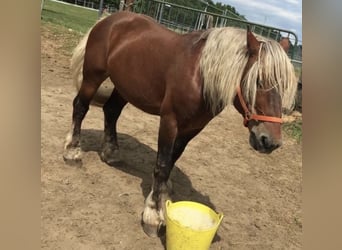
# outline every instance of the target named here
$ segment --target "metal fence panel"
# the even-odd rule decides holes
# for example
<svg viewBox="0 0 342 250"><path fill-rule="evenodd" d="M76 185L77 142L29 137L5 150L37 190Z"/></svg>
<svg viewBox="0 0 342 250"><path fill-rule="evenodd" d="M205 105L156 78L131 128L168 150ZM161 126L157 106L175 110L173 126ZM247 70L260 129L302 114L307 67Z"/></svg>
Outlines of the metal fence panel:
<svg viewBox="0 0 342 250"><path fill-rule="evenodd" d="M159 0L136 0L133 9L134 12L141 13L150 16L155 19L160 23L177 32L182 33L190 32L196 30L208 28L208 18L212 19L211 22L213 27L223 27L228 26L232 27L245 28L249 25L253 32L267 38L270 38L278 41L284 37L289 38L291 45L288 55L293 61L296 68L300 65L300 71L301 69L301 46L298 46L298 36L292 31L255 23L233 17L222 15L175 4Z"/></svg>

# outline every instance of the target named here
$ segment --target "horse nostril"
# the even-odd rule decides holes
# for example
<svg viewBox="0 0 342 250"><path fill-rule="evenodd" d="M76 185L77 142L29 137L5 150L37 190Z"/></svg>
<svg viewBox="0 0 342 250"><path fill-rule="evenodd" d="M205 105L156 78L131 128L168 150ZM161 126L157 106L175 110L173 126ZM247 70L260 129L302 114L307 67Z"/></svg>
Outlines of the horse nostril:
<svg viewBox="0 0 342 250"><path fill-rule="evenodd" d="M263 146L265 149L269 149L271 145L270 146L270 141L268 137L269 136L262 135L261 138L261 142Z"/></svg>
<svg viewBox="0 0 342 250"><path fill-rule="evenodd" d="M277 142L273 141L272 138L267 135L263 135L260 137L261 145L262 145L264 149L269 150L273 150L279 148L281 145L282 144L281 141Z"/></svg>

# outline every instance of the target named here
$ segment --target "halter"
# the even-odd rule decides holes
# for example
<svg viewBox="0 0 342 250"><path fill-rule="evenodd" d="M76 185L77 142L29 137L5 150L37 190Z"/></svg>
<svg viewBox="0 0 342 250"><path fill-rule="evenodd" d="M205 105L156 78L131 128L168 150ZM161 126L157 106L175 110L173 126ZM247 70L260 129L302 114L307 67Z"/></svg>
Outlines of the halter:
<svg viewBox="0 0 342 250"><path fill-rule="evenodd" d="M249 110L245 102L241 93L241 89L239 85L237 88L237 92L239 99L241 105L244 111L244 119L243 123L245 127L247 127L248 121L253 120L259 121L263 121L277 123L283 123L282 118L269 116L254 114L251 112Z"/></svg>

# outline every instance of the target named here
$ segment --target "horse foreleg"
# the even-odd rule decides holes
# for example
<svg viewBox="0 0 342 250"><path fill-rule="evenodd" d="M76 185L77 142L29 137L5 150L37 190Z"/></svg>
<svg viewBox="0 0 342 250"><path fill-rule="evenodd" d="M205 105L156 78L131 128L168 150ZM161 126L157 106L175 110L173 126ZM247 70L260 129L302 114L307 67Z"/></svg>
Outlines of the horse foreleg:
<svg viewBox="0 0 342 250"><path fill-rule="evenodd" d="M175 141L173 153L172 158L173 162L176 162L182 154L189 141L197 135L202 129L203 128L199 129L193 130L183 135L178 135Z"/></svg>
<svg viewBox="0 0 342 250"><path fill-rule="evenodd" d="M110 164L114 163L120 160L119 147L117 141L117 137L116 124L119 117L123 108L128 102L118 93L116 89L114 89L110 97L103 107L104 115L105 119L104 120L104 139L102 148L102 152L100 154L102 160L107 163Z"/></svg>
<svg viewBox="0 0 342 250"><path fill-rule="evenodd" d="M152 189L145 201L145 206L143 214L143 230L150 236L156 236L160 235L162 226L165 225L164 215L165 211L165 203L168 198L169 200L169 192L167 182L174 164L173 157L174 144L177 133L177 125L176 120L172 115L161 117L159 132L158 143L157 163L154 169Z"/></svg>

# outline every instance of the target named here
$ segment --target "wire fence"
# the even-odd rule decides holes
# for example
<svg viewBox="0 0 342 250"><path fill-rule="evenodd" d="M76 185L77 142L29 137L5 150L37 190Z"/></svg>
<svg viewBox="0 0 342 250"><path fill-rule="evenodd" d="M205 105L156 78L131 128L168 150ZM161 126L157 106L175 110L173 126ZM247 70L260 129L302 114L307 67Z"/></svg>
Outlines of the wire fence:
<svg viewBox="0 0 342 250"><path fill-rule="evenodd" d="M247 21L236 16L223 12L225 15L209 12L205 10L200 10L159 0L135 0L133 8L133 12L141 13L152 17L165 26L177 32L182 33L190 32L195 30L206 29L212 27L223 27L227 26L243 28L245 29L248 25L253 32L262 36L273 39L278 41L285 37L290 40L291 44L288 54L294 66L298 78L301 82L302 66L302 45L296 34L292 31L264 25ZM69 3L84 7L98 10L100 8L99 3L88 0L60 0L60 1ZM119 7L113 4L106 4L105 6L108 12L110 13L118 11Z"/></svg>
<svg viewBox="0 0 342 250"><path fill-rule="evenodd" d="M202 29L206 29L212 27L223 27L228 26L242 28L246 29L248 25L253 32L267 38L273 39L279 41L283 38L289 38L291 45L288 54L295 68L298 78L300 78L302 66L302 46L298 39L297 35L292 31L264 25L247 21L237 17L222 15L204 10L200 10L159 0L137 0L132 11L148 15L155 19L160 23L173 30L180 33L184 33Z"/></svg>

